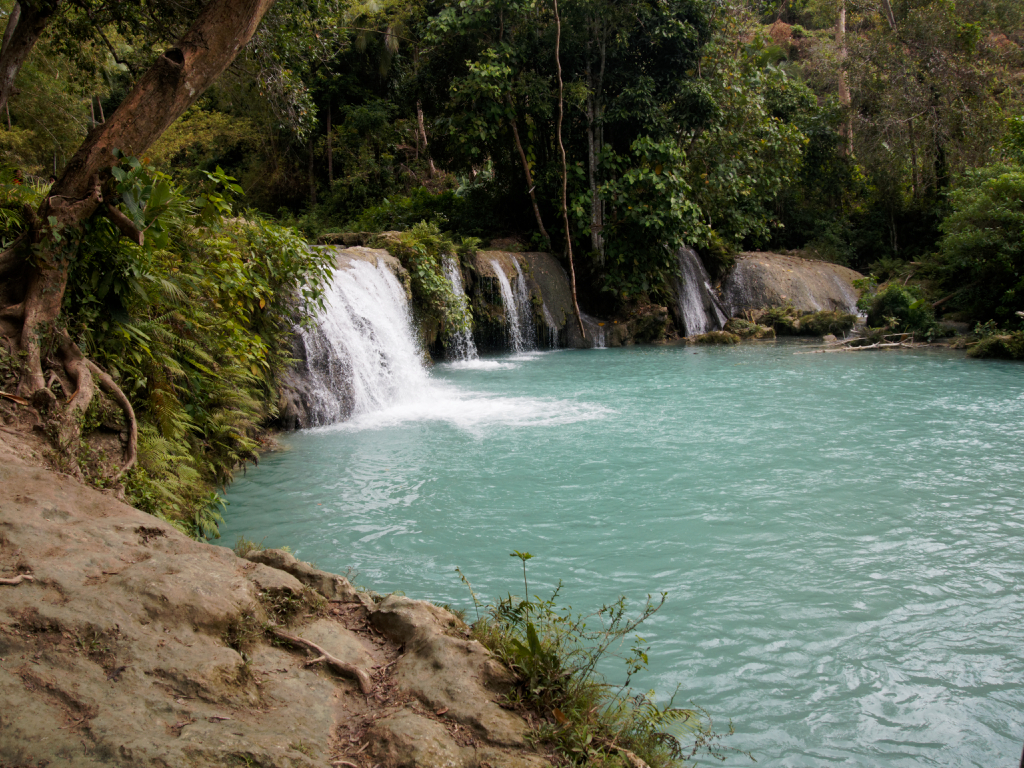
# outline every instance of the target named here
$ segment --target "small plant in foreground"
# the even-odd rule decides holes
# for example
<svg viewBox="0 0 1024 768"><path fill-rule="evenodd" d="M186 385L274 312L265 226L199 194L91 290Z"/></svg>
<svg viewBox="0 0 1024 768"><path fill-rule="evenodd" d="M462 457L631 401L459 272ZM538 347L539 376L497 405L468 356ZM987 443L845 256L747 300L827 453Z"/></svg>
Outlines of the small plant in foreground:
<svg viewBox="0 0 1024 768"><path fill-rule="evenodd" d="M664 706L658 706L653 692L637 693L628 688L633 676L647 667L649 646L635 631L665 604L666 592L655 598L650 595L638 614L630 617L624 597L587 615L575 614L570 607L557 604L561 583L549 598L518 599L510 594L488 609L473 626L473 635L511 669L517 681L509 696L510 704L540 716L535 739L554 747L568 765L679 768L700 753L724 760L721 738L732 733L716 734L709 714L702 709L676 707L673 698ZM626 680L620 687L606 682L596 667L628 643L628 650L621 656L626 666ZM513 551L523 564L524 594L529 594L526 566L530 553ZM458 573L478 602L464 574Z"/></svg>

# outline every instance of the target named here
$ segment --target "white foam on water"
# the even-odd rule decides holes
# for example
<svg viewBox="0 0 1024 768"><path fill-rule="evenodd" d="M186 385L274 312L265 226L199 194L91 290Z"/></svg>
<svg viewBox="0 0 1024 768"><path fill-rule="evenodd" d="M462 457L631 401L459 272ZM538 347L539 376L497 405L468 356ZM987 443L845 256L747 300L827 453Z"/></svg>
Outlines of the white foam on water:
<svg viewBox="0 0 1024 768"><path fill-rule="evenodd" d="M520 367L516 362L509 362L508 360L484 359L476 358L478 359L452 361L438 364L438 367L445 369L458 370L478 370L482 371L499 370L510 370Z"/></svg>
<svg viewBox="0 0 1024 768"><path fill-rule="evenodd" d="M328 431L369 431L427 422L446 424L480 438L495 434L493 427L520 428L550 427L602 419L614 411L605 407L587 403L550 399L513 397L468 391L448 383L433 381L429 390L414 400L408 400L375 412L360 414L347 421L320 429Z"/></svg>

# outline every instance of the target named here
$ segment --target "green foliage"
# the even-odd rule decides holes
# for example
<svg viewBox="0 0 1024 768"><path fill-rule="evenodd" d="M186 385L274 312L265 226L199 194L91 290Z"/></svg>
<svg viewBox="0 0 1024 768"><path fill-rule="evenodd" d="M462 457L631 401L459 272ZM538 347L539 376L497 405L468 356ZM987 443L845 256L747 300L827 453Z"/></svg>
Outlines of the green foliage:
<svg viewBox="0 0 1024 768"><path fill-rule="evenodd" d="M888 283L876 293L863 296L859 303L868 309L868 325L872 327L887 327L894 331L927 335L935 335L938 329L930 302L925 298L921 289L915 286L905 286L898 283Z"/></svg>
<svg viewBox="0 0 1024 768"><path fill-rule="evenodd" d="M1016 311L1024 309L1024 168L997 164L966 174L963 184L950 194L951 212L941 224L942 236L936 267L943 289L955 293L949 304L974 320L983 321L993 319L1002 323L1011 319Z"/></svg>
<svg viewBox="0 0 1024 768"><path fill-rule="evenodd" d="M224 503L215 488L230 481L236 467L256 459L262 424L276 412L276 380L291 362L286 352L297 305L315 309L330 267L327 254L310 249L298 234L249 213L243 218L225 218L236 184L221 172L207 174L206 185L189 196L163 175L129 157L114 173L125 211L147 235L143 248L125 241L106 218L94 218L88 223L70 274L63 319L79 345L116 379L132 402L139 424L139 460L126 477L127 498L139 508L169 519L193 537L215 538Z"/></svg>
<svg viewBox="0 0 1024 768"><path fill-rule="evenodd" d="M758 318L758 322L773 329L777 335L797 335L799 330L797 320L800 313L790 304L778 307L770 307L764 310Z"/></svg>
<svg viewBox="0 0 1024 768"><path fill-rule="evenodd" d="M691 339L695 343L705 345L732 345L737 344L741 341L741 337L737 334L726 331L712 331L707 333L696 336Z"/></svg>
<svg viewBox="0 0 1024 768"><path fill-rule="evenodd" d="M640 297L667 284L678 268L675 253L684 244L702 245L708 241L709 234L684 175L685 156L680 148L672 142L657 142L644 136L634 142L629 154L619 155L607 147L602 163L611 177L600 186L600 193L610 210L605 222L604 235L607 240L605 255L604 290L617 294L624 300ZM573 207L577 217L584 219L589 216L589 193L577 197Z"/></svg>
<svg viewBox="0 0 1024 768"><path fill-rule="evenodd" d="M1014 331L1006 333L993 333L985 335L968 349L968 356L975 358L986 358L1016 360L1024 360L1024 331Z"/></svg>
<svg viewBox="0 0 1024 768"><path fill-rule="evenodd" d="M444 271L443 258L456 258L457 247L435 224L420 222L398 236L385 241L385 245L410 273L414 305L440 322L441 331L445 338L470 328L472 319L468 301L465 295L456 295Z"/></svg>
<svg viewBox="0 0 1024 768"><path fill-rule="evenodd" d="M714 732L712 720L703 710L678 708L672 701L658 707L653 692L634 694L628 687L631 677L647 667L649 647L646 640L635 633L664 603L666 595L648 599L637 615L631 617L624 597L588 615L575 614L570 607L557 605L561 586L548 598L518 599L511 595L488 607L487 614L473 626L474 635L510 668L518 680L510 696L512 705L527 708L542 715L537 739L554 747L566 765L627 768L637 757L654 768L681 766L690 758L702 753L722 759L721 735ZM596 670L628 642L623 659L626 677L622 686L609 685ZM532 555L515 551L510 556L522 559L526 589L526 562Z"/></svg>
<svg viewBox="0 0 1024 768"><path fill-rule="evenodd" d="M800 316L799 321L799 332L804 335L823 336L829 334L840 336L849 332L854 327L857 317L852 314L836 310L825 310Z"/></svg>
<svg viewBox="0 0 1024 768"><path fill-rule="evenodd" d="M708 57L710 95L717 107L719 118L695 135L690 152L688 179L695 192L695 199L708 225L727 241L739 245L758 247L766 245L781 224L774 202L780 191L797 179L801 168L801 154L808 141L795 121L817 110L814 94L808 87L765 59L768 43L758 35L748 44L739 43L739 29L726 24Z"/></svg>

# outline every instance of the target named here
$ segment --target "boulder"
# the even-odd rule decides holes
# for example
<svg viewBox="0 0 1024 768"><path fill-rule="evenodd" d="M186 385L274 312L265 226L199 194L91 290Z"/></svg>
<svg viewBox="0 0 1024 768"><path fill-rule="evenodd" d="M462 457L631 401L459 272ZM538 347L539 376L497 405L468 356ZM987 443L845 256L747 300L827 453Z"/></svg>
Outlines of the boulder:
<svg viewBox="0 0 1024 768"><path fill-rule="evenodd" d="M750 252L737 254L735 266L723 281L722 288L723 299L730 316L774 306L792 305L799 312L815 312L823 310L838 310L855 314L859 291L852 286L853 281L864 277L860 273L832 263L805 259L794 256L764 252Z"/></svg>
<svg viewBox="0 0 1024 768"><path fill-rule="evenodd" d="M290 575L303 584L315 590L328 599L352 603L361 603L371 608L373 603L367 595L358 592L346 578L320 570L307 563L300 561L291 554L279 549L261 549L248 552L245 556L248 560Z"/></svg>

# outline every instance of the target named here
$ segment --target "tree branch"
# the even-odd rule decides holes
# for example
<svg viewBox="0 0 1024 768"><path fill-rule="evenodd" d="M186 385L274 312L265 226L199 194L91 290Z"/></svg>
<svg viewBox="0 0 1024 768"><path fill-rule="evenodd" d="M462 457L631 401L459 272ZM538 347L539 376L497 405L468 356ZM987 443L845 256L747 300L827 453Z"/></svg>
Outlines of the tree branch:
<svg viewBox="0 0 1024 768"><path fill-rule="evenodd" d="M131 219L119 209L108 202L104 208L103 212L121 232L126 237L140 247L144 245L144 232L137 229Z"/></svg>

